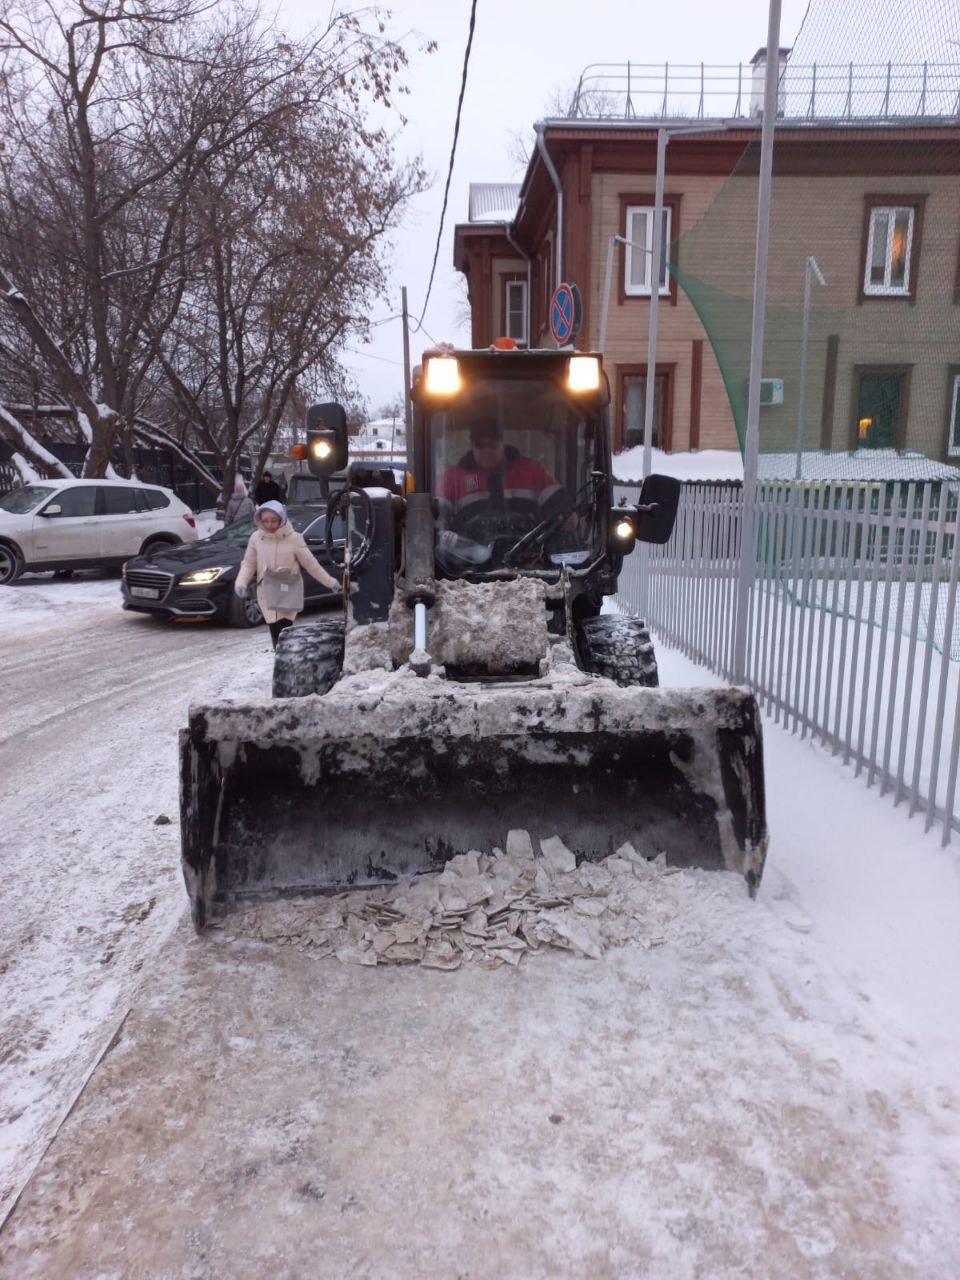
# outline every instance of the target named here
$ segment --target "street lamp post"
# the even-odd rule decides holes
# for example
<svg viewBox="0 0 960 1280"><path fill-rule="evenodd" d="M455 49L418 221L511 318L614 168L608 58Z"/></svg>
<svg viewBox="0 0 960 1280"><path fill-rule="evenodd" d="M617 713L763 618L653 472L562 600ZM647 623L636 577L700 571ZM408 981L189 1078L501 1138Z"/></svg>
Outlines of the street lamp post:
<svg viewBox="0 0 960 1280"><path fill-rule="evenodd" d="M743 458L744 474L742 497L740 560L737 585L733 643L732 675L735 682L742 683L747 680L747 645L750 601L756 570L756 531L754 524L758 467L760 388L762 373L772 176L772 161L779 81L779 47L781 0L770 0L769 6L760 161L748 402Z"/></svg>
<svg viewBox="0 0 960 1280"><path fill-rule="evenodd" d="M809 331L809 314L811 302L812 276L815 276L820 286L825 286L826 282L814 256L806 257L799 382L796 446L796 462L795 477L798 481L802 479L802 459L804 434L805 400Z"/></svg>

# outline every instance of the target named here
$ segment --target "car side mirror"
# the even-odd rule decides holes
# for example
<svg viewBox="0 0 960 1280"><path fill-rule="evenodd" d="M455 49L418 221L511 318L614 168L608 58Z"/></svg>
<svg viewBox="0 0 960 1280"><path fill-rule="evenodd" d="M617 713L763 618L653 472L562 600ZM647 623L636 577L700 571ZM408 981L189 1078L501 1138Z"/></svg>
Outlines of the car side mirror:
<svg viewBox="0 0 960 1280"><path fill-rule="evenodd" d="M43 509L39 514L45 517L58 516L62 514L62 508L60 504L50 504Z"/></svg>

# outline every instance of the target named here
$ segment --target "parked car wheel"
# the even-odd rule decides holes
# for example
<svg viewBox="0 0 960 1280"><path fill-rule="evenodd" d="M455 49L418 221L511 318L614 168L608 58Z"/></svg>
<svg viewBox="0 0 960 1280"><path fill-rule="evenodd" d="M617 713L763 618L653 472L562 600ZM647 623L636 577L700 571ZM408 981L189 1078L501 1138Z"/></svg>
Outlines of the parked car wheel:
<svg viewBox="0 0 960 1280"><path fill-rule="evenodd" d="M180 545L179 541L172 537L159 536L150 538L145 541L138 554L142 555L147 553L151 550L160 547L175 547Z"/></svg>
<svg viewBox="0 0 960 1280"><path fill-rule="evenodd" d="M17 579L23 571L23 560L17 548L11 544L0 543L0 585L10 584Z"/></svg>
<svg viewBox="0 0 960 1280"><path fill-rule="evenodd" d="M246 598L242 599L232 592L228 609L228 621L231 626L242 628L248 628L261 625L264 620L255 596L252 592Z"/></svg>

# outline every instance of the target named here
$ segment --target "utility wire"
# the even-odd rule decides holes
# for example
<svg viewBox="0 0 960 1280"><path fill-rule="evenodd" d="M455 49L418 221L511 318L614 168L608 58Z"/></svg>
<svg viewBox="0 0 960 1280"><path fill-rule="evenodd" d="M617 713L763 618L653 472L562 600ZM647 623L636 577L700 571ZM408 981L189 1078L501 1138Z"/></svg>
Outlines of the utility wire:
<svg viewBox="0 0 960 1280"><path fill-rule="evenodd" d="M365 358L402 367L403 362L381 356L376 355L371 352L347 346L343 348L346 352Z"/></svg>
<svg viewBox="0 0 960 1280"><path fill-rule="evenodd" d="M437 264L456 152L462 109L467 81L469 61L474 33L477 4L477 0L472 0L468 36L463 63L461 84L457 107L454 130L440 220L430 276L426 296L421 313L415 327L418 331L423 325L423 321L430 297Z"/></svg>

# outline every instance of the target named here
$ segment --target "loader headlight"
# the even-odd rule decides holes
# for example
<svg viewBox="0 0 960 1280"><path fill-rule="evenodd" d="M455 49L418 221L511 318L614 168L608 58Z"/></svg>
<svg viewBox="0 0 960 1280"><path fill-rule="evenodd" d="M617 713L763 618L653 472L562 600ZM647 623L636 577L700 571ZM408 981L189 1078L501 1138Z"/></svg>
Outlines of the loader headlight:
<svg viewBox="0 0 960 1280"><path fill-rule="evenodd" d="M575 394L598 391L601 385L600 362L596 356L574 356L569 359L568 372L568 390Z"/></svg>
<svg viewBox="0 0 960 1280"><path fill-rule="evenodd" d="M310 448L313 457L320 462L325 462L330 458L333 452L333 447L330 441L322 437L314 439L311 443Z"/></svg>
<svg viewBox="0 0 960 1280"><path fill-rule="evenodd" d="M424 386L427 393L433 395L452 395L459 391L462 386L458 361L455 357L447 356L432 356L426 360L424 379Z"/></svg>
<svg viewBox="0 0 960 1280"><path fill-rule="evenodd" d="M203 585L211 583L218 579L226 570L226 566L220 566L218 567L206 568L194 571L182 577L179 581L181 585Z"/></svg>
<svg viewBox="0 0 960 1280"><path fill-rule="evenodd" d="M616 523L614 527L614 534L621 541L625 542L635 537L635 528L633 522L626 518L621 518Z"/></svg>

